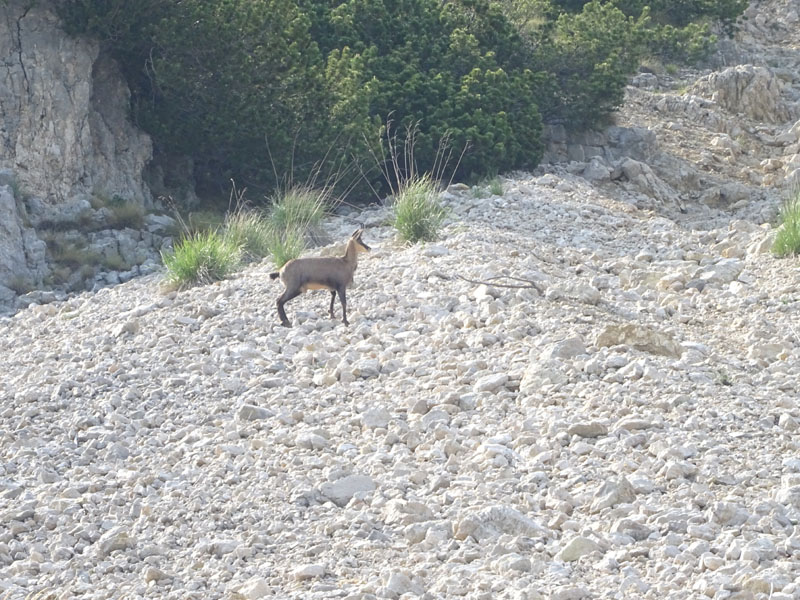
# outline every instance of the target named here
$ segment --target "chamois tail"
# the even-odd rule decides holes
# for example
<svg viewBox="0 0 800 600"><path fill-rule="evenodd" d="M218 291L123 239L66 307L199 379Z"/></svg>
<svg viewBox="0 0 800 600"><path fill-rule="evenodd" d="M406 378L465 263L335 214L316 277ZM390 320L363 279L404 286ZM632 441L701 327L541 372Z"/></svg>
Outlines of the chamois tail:
<svg viewBox="0 0 800 600"><path fill-rule="evenodd" d="M272 279L273 280L278 278L279 276L279 272L273 272L269 274L270 279Z"/></svg>

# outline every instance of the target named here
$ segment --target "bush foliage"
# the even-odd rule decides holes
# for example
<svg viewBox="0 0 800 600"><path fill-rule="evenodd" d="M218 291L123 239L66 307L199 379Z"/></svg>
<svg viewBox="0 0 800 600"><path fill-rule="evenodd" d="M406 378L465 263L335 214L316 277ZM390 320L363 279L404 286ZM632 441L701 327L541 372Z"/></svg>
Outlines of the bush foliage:
<svg viewBox="0 0 800 600"><path fill-rule="evenodd" d="M59 0L57 5L68 32L94 36L118 59L132 89L131 110L136 121L152 135L159 153L192 156L197 183L221 192L232 178L251 189L270 191L290 180L302 180L355 164L373 187L380 185L380 175L371 160L371 145L382 138L388 121L398 130L416 125L415 154L419 172L430 172L444 137L458 153L468 148L457 166L459 177L478 177L537 165L542 153L542 119L581 127L602 125L622 100L625 82L647 51L696 59L707 47L709 21L716 20L731 28L746 0L652 0L646 9L644 0L298 0Z"/></svg>

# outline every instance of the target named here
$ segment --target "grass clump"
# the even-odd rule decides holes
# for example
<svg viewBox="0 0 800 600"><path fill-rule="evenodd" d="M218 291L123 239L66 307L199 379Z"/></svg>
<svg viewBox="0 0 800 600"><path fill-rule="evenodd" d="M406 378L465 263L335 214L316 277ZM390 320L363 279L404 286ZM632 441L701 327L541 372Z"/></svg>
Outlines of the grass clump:
<svg viewBox="0 0 800 600"><path fill-rule="evenodd" d="M328 209L329 199L326 190L317 190L311 187L302 185L291 187L272 199L272 207L268 217L274 229L287 231L294 228L306 229L320 225Z"/></svg>
<svg viewBox="0 0 800 600"><path fill-rule="evenodd" d="M419 241L432 241L436 238L443 222L447 215L447 209L440 204L435 182L427 175L406 180L400 187L395 199L393 210L393 225L403 240L408 242L415 243Z"/></svg>
<svg viewBox="0 0 800 600"><path fill-rule="evenodd" d="M281 230L274 228L270 229L268 242L269 246L269 253L276 268L280 268L288 261L300 256L306 247L305 238L305 231L294 227Z"/></svg>
<svg viewBox="0 0 800 600"><path fill-rule="evenodd" d="M178 221L185 232L182 240L168 253L161 253L167 272L164 280L170 288L179 289L196 284L204 284L224 279L241 267L244 262L258 261L269 255L278 268L290 260L299 256L306 248L305 238L310 228L320 225L330 204L328 189L316 190L309 186L290 187L283 193L271 198L272 208L266 211L248 206L244 196L245 190L237 190L234 185L229 202L230 210L223 218L211 213L191 213L188 224L176 210Z"/></svg>
<svg viewBox="0 0 800 600"><path fill-rule="evenodd" d="M780 225L772 249L774 254L778 256L796 255L800 254L800 187L798 187L787 201L784 202L779 214Z"/></svg>
<svg viewBox="0 0 800 600"><path fill-rule="evenodd" d="M273 235L273 228L267 216L260 210L240 208L228 214L224 222L223 235L228 241L242 249L244 259L250 261L257 261L272 253Z"/></svg>
<svg viewBox="0 0 800 600"><path fill-rule="evenodd" d="M495 176L489 181L488 186L490 193L495 196L503 196L504 192L504 189L502 181L499 177Z"/></svg>
<svg viewBox="0 0 800 600"><path fill-rule="evenodd" d="M167 270L166 277L167 284L171 287L180 289L196 284L206 284L226 278L238 268L241 262L241 247L219 232L210 230L191 234L176 244L171 252L162 253L162 260Z"/></svg>
<svg viewBox="0 0 800 600"><path fill-rule="evenodd" d="M113 203L108 206L111 212L109 220L109 225L113 228L118 229L129 228L139 230L144 227L145 210L142 206L133 202L124 202Z"/></svg>
<svg viewBox="0 0 800 600"><path fill-rule="evenodd" d="M288 261L300 256L306 248L306 238L310 231L320 226L332 203L330 196L331 188L327 185L320 189L306 184L292 186L272 198L272 206L268 214L267 241L269 252L276 267L280 268Z"/></svg>

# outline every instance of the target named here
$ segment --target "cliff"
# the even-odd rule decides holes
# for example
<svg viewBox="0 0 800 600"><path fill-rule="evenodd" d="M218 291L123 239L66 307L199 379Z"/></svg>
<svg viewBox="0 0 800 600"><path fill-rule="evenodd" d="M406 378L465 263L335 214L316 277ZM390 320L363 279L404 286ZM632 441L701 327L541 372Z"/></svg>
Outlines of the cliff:
<svg viewBox="0 0 800 600"><path fill-rule="evenodd" d="M86 214L98 200L116 198L146 206L151 202L150 193L141 173L152 155L152 145L148 136L134 127L128 119L129 91L114 61L101 53L98 41L69 36L62 30L52 2L31 2L27 0L11 0L0 7L0 216L0 305L14 299L10 288L40 286L51 270L46 261L45 246L33 229L43 224L68 226L79 215Z"/></svg>

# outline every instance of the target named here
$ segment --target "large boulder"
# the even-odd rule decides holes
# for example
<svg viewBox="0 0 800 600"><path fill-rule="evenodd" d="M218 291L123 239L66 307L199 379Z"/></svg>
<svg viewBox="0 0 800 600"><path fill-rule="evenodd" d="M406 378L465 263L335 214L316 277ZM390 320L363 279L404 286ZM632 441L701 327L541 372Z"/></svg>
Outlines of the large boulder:
<svg viewBox="0 0 800 600"><path fill-rule="evenodd" d="M714 72L698 81L693 88L698 94L711 100L729 112L735 114L741 113L753 120L771 123L783 123L791 118L791 114L781 94L783 84L768 68L751 65L738 65L718 72Z"/></svg>

